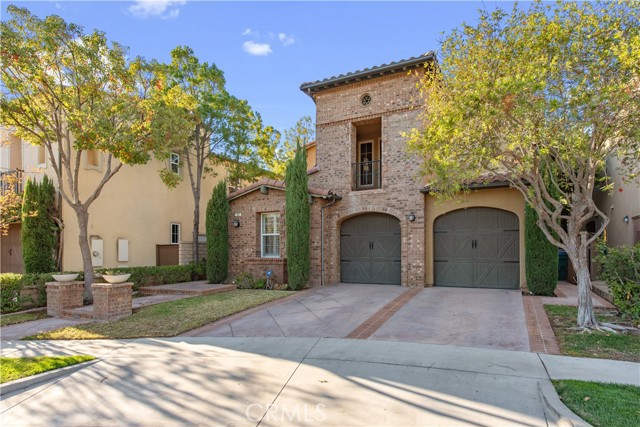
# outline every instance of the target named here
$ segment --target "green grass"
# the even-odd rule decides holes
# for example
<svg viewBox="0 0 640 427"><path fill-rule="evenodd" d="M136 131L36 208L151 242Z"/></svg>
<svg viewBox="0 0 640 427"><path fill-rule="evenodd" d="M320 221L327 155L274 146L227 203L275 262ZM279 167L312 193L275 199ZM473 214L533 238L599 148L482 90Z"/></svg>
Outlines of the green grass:
<svg viewBox="0 0 640 427"><path fill-rule="evenodd" d="M71 340L94 339L120 339L150 337L172 337L238 312L293 294L295 292L289 291L237 290L231 292L215 294L173 301L141 308L130 317L116 321L104 323L93 323L64 328L27 337L22 339Z"/></svg>
<svg viewBox="0 0 640 427"><path fill-rule="evenodd" d="M573 307L550 305L544 305L545 309L560 346L561 354L566 355L580 357L602 358L640 362L640 335L636 333L611 333L595 331L591 332L581 332L576 330L577 308ZM611 323L621 320L610 314L596 313L599 320Z"/></svg>
<svg viewBox="0 0 640 427"><path fill-rule="evenodd" d="M44 372L69 366L95 359L94 356L82 355L76 356L53 356L55 357L44 356L21 358L0 357L0 383L3 383L38 374Z"/></svg>
<svg viewBox="0 0 640 427"><path fill-rule="evenodd" d="M569 380L553 381L554 386L564 404L576 414L595 427L625 427L640 426L640 387L633 386Z"/></svg>
<svg viewBox="0 0 640 427"><path fill-rule="evenodd" d="M45 310L27 313L9 314L5 314L0 317L0 325L2 327L25 322L30 321L42 319L48 317Z"/></svg>

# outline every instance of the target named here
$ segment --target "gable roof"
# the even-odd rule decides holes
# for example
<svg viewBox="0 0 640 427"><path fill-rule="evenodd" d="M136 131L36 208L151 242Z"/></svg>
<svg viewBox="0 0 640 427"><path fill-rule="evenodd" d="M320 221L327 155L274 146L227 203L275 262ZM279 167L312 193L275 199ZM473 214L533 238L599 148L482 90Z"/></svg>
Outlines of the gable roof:
<svg viewBox="0 0 640 427"><path fill-rule="evenodd" d="M380 65L330 77L312 82L303 83L299 89L310 96L314 93L327 89L355 82L374 78L392 74L416 68L429 61L435 61L435 53L431 51L420 56Z"/></svg>
<svg viewBox="0 0 640 427"><path fill-rule="evenodd" d="M264 186L265 187L283 191L287 188L284 181L270 179L264 178L246 187L233 192L228 195L227 200L231 201L257 190ZM340 198L330 190L313 188L309 187L308 190L309 194L313 197L330 198Z"/></svg>

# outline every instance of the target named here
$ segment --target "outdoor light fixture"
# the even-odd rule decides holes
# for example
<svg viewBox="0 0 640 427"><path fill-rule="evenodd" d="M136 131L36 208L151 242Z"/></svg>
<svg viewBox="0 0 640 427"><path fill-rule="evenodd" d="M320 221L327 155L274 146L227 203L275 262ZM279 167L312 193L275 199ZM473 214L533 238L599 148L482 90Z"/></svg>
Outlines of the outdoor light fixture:
<svg viewBox="0 0 640 427"><path fill-rule="evenodd" d="M629 216L627 215L626 214L623 218L623 222L628 224L629 222Z"/></svg>
<svg viewBox="0 0 640 427"><path fill-rule="evenodd" d="M238 227L240 227L241 223L240 225L240 220L236 219L233 222L233 226L237 228Z"/></svg>
<svg viewBox="0 0 640 427"><path fill-rule="evenodd" d="M409 220L408 221L412 222L415 221L416 217L415 213L411 212L405 217Z"/></svg>

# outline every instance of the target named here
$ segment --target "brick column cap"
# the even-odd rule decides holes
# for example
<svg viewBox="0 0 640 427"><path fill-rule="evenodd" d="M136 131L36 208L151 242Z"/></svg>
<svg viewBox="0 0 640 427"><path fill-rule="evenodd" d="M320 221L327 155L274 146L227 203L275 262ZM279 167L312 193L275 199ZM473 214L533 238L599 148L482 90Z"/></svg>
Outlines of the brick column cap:
<svg viewBox="0 0 640 427"><path fill-rule="evenodd" d="M132 287L134 282L125 282L123 283L117 283L113 284L109 283L93 283L92 286L93 289L111 289Z"/></svg>

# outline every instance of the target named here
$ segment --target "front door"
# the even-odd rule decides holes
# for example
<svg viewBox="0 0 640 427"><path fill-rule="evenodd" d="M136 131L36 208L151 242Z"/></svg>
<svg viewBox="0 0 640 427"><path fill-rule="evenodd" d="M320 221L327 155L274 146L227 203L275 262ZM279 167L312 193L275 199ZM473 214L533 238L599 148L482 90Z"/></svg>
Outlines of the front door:
<svg viewBox="0 0 640 427"><path fill-rule="evenodd" d="M490 208L469 208L451 212L438 218L434 225L434 270L436 286L519 289L519 218L514 214L503 210Z"/></svg>
<svg viewBox="0 0 640 427"><path fill-rule="evenodd" d="M401 281L401 236L400 223L395 217L384 214L373 213L360 215L346 220L341 226L341 281L347 283L366 283L399 285Z"/></svg>

